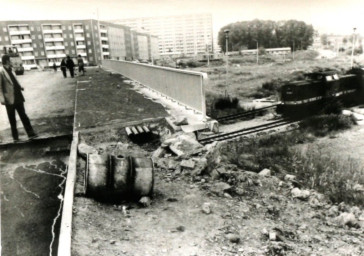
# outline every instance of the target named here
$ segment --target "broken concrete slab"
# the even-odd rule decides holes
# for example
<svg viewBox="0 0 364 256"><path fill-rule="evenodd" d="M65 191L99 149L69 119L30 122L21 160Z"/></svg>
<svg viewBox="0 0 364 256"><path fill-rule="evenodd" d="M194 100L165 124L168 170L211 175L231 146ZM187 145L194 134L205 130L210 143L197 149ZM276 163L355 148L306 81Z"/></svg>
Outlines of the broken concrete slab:
<svg viewBox="0 0 364 256"><path fill-rule="evenodd" d="M195 162L192 160L182 160L180 164L181 167L183 168L190 169L194 169L195 167Z"/></svg>

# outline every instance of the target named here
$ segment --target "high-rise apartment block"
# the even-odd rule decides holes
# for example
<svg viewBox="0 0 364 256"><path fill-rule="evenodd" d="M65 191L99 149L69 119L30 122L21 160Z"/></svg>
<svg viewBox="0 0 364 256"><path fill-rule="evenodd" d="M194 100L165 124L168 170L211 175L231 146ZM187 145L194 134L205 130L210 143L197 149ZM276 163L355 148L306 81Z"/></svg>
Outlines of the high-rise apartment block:
<svg viewBox="0 0 364 256"><path fill-rule="evenodd" d="M118 20L113 22L123 24L138 29L143 29L147 32L158 36L159 42L159 53L162 55L179 55L194 56L198 54L205 54L207 51L212 52L214 51L212 22L212 14L192 14L190 15L160 17L135 18Z"/></svg>
<svg viewBox="0 0 364 256"><path fill-rule="evenodd" d="M158 58L157 45L158 40L155 36L137 31L127 26L113 23L95 20L50 20L28 21L0 21L0 50L5 46L15 46L20 54L25 68L34 68L38 65L43 66L52 66L55 62L58 66L62 59L68 55L74 58L80 55L84 58L85 63L92 65L96 65L100 64L102 59L129 60L149 60Z"/></svg>

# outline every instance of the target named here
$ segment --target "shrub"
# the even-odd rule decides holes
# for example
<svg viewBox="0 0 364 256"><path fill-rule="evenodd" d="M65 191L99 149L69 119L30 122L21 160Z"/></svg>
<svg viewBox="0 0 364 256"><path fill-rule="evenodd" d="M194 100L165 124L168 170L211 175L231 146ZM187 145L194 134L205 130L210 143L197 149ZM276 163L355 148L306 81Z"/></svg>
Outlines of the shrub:
<svg viewBox="0 0 364 256"><path fill-rule="evenodd" d="M214 106L217 109L226 109L230 108L230 109L234 108L235 109L239 107L239 99L235 97L236 98L222 97L224 98L219 98L215 101Z"/></svg>
<svg viewBox="0 0 364 256"><path fill-rule="evenodd" d="M196 67L200 67L206 64L199 62L195 60L188 60L186 63L187 66L190 67L194 68Z"/></svg>
<svg viewBox="0 0 364 256"><path fill-rule="evenodd" d="M324 136L331 132L350 128L356 123L354 118L352 116L348 116L331 114L329 115L323 115L313 116L301 121L299 125L301 130L312 133L316 136Z"/></svg>

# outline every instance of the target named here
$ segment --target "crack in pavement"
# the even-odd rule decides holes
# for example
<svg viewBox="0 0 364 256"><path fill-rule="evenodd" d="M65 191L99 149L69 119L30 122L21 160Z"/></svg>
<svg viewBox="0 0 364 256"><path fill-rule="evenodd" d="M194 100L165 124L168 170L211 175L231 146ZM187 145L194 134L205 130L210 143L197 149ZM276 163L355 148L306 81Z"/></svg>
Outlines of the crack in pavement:
<svg viewBox="0 0 364 256"><path fill-rule="evenodd" d="M55 225L58 219L61 215L61 211L63 202L63 196L64 186L66 179L66 177L62 175L64 175L68 172L68 168L66 165L66 169L62 172L61 173L63 179L62 181L58 186L61 190L61 191L57 198L60 200L60 205L56 216L53 220L52 229L51 227L52 239L49 248L50 252L49 255L52 256L52 248L56 235L54 231ZM57 167L58 166L54 165L52 166ZM59 170L61 170L60 167ZM52 165L52 163L50 164Z"/></svg>
<svg viewBox="0 0 364 256"><path fill-rule="evenodd" d="M30 194L33 194L36 198L40 199L40 196L37 194L29 190L19 181L13 177L13 180L17 182L24 191Z"/></svg>

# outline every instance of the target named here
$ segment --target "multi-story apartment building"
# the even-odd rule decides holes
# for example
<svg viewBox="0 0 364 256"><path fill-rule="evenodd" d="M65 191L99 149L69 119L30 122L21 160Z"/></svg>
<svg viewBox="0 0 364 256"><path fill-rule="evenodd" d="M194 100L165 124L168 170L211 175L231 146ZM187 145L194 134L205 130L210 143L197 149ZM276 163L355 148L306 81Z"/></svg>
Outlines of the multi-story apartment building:
<svg viewBox="0 0 364 256"><path fill-rule="evenodd" d="M157 35L159 40L159 53L162 55L180 55L193 56L206 53L207 49L211 52L214 52L212 21L212 14L192 14L190 15L160 17L135 18L118 20L114 21L114 22L135 28L143 29L149 33Z"/></svg>
<svg viewBox="0 0 364 256"><path fill-rule="evenodd" d="M131 60L141 59L145 60L158 59L158 54L153 50L157 45L157 38L149 34L135 31L128 26L101 21L93 20L40 20L38 21L0 21L0 47L7 45L16 46L22 58L24 67L29 69L39 66L52 66L55 62L58 66L62 59L68 55L75 59L80 54L84 59L85 63L92 65L96 65L100 64L102 59Z"/></svg>

